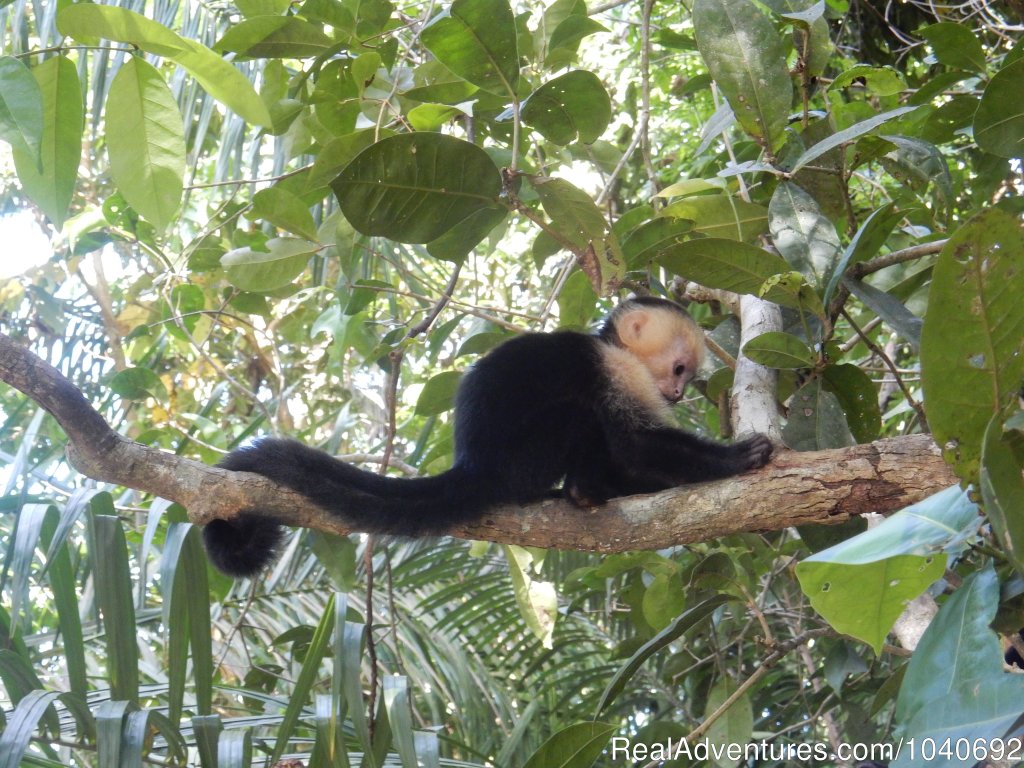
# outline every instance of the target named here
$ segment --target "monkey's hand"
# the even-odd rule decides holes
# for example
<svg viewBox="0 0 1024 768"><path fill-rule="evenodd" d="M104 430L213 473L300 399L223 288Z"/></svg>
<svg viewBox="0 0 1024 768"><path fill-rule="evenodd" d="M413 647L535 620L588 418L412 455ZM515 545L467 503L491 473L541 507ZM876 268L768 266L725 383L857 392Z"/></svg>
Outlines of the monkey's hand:
<svg viewBox="0 0 1024 768"><path fill-rule="evenodd" d="M757 468L763 466L769 461L774 449L772 442L765 434L756 434L733 445L735 455L742 467L741 471Z"/></svg>

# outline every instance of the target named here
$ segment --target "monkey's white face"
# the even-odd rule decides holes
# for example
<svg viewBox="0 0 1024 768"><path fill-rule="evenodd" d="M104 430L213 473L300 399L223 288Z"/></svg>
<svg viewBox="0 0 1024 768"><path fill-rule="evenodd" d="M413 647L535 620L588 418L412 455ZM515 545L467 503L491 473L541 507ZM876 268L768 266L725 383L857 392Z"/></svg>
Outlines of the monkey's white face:
<svg viewBox="0 0 1024 768"><path fill-rule="evenodd" d="M617 327L622 344L644 364L654 379L662 396L672 403L678 402L682 396L686 385L695 375L703 357L703 335L696 325L675 313L653 310L638 310L625 316Z"/></svg>
<svg viewBox="0 0 1024 768"><path fill-rule="evenodd" d="M662 350L649 356L644 362L654 377L660 392L668 400L674 403L680 400L687 385L695 375L699 361L691 345L690 340L679 336L666 339L665 345Z"/></svg>

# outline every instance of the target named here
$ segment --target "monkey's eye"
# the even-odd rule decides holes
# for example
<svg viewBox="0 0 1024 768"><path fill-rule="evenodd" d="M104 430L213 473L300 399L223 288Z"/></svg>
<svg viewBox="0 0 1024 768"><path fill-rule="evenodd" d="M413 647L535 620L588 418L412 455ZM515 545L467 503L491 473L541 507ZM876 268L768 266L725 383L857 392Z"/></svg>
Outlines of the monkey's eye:
<svg viewBox="0 0 1024 768"><path fill-rule="evenodd" d="M676 365L673 372L676 377L680 377L684 374L686 369L684 364L681 363Z"/></svg>

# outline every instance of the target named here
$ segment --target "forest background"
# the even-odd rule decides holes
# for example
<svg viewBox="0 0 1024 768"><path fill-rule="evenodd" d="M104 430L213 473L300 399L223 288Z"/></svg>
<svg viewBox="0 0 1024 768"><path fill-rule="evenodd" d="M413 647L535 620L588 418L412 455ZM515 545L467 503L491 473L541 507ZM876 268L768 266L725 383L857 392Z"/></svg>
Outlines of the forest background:
<svg viewBox="0 0 1024 768"><path fill-rule="evenodd" d="M0 174L2 213L20 222L4 244L0 316L0 508L0 766L112 765L531 766L692 765L695 761L609 751L612 737L655 748L671 739L782 746L917 743L896 765L1011 764L1024 713L1024 680L1002 665L1024 625L1024 413L1024 241L1021 218L1024 50L1021 4L776 0L696 0L692 3L458 0L451 4L370 0L73 3L0 0ZM374 541L256 481L207 467L257 434L290 434L368 468L408 475L437 473L451 463L451 401L460 374L481 354L516 332L588 327L630 290L680 299L707 330L713 355L678 417L686 428L718 438L762 430L787 447L766 469L730 480L577 511L559 502L500 511L439 541ZM195 526L257 496L297 527L269 574L236 582L208 568ZM820 765L804 753L750 757L745 765ZM29 231L43 232L50 249L40 264L27 261ZM895 513L869 530L860 514Z"/></svg>

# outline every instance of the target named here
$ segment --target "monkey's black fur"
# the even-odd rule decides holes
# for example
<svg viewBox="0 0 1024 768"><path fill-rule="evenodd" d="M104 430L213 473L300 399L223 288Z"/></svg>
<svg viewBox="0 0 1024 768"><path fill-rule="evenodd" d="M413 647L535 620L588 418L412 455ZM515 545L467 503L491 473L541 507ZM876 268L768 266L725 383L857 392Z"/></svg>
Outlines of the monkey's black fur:
<svg viewBox="0 0 1024 768"><path fill-rule="evenodd" d="M229 454L219 465L226 469L259 473L306 496L314 503L337 514L358 531L410 536L438 534L457 524L478 518L490 506L502 503L526 504L546 497L561 479L566 496L581 504L599 504L612 497L665 489L679 484L721 478L763 465L773 451L768 438L758 435L734 445L723 445L702 439L656 420L649 408L614 384L603 361L609 345L615 344L614 327L607 324L597 336L567 331L524 335L505 342L476 363L463 378L455 402L455 455L453 468L437 476L411 479L386 477L359 469L292 440L264 439ZM245 576L258 572L275 557L282 530L273 519L244 513L231 520L215 520L204 528L204 541L213 564L230 575ZM634 300L636 306L681 309L660 300Z"/></svg>

